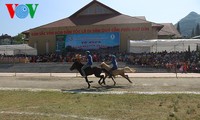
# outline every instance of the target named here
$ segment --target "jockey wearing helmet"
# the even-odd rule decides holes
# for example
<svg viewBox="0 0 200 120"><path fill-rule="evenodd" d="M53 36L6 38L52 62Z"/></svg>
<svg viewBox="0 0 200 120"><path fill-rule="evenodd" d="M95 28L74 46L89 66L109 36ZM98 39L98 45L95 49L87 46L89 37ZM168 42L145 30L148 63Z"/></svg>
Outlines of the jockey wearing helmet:
<svg viewBox="0 0 200 120"><path fill-rule="evenodd" d="M114 75L111 74L113 73L111 72L115 70L118 69L118 64L116 60L116 56L115 55L111 55L112 59L112 61L108 64L112 64L112 68L109 70L110 74L109 78L110 77Z"/></svg>
<svg viewBox="0 0 200 120"><path fill-rule="evenodd" d="M87 56L87 63L81 68L82 76L85 77L86 77L85 73L85 69L92 66L93 62L93 61L90 51L86 51L86 56L87 54L86 58Z"/></svg>

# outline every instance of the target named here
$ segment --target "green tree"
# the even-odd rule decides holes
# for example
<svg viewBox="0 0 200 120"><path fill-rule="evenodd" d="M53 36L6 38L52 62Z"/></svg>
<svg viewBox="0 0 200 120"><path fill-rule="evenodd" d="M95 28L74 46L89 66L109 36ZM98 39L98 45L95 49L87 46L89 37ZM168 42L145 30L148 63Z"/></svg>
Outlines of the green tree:
<svg viewBox="0 0 200 120"><path fill-rule="evenodd" d="M195 36L200 35L200 30L199 23L198 23L195 30Z"/></svg>
<svg viewBox="0 0 200 120"><path fill-rule="evenodd" d="M192 30L191 37L194 37L195 36L195 32L194 27Z"/></svg>
<svg viewBox="0 0 200 120"><path fill-rule="evenodd" d="M178 31L181 35L180 23L178 21L177 28Z"/></svg>
<svg viewBox="0 0 200 120"><path fill-rule="evenodd" d="M14 41L18 44L22 44L25 43L25 35L23 34L18 34L18 35L14 37Z"/></svg>

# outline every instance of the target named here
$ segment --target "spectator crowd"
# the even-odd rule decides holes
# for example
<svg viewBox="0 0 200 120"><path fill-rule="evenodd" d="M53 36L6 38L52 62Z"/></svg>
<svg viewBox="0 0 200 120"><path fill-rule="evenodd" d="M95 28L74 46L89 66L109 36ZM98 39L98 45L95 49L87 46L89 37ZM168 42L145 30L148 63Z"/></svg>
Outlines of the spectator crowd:
<svg viewBox="0 0 200 120"><path fill-rule="evenodd" d="M169 53L165 51L161 52L153 53L127 53L123 52L109 53L104 53L92 52L93 61L96 62L108 61L110 59L109 55L112 54L116 55L117 61L122 62L124 62L130 65L132 65L144 67L161 68L165 68L169 71L176 70L178 70L182 72L200 72L200 51L195 51L175 52L171 52ZM65 55L62 55L53 53L44 55L32 56L3 56L5 55L0 56L0 63L11 62L23 62L27 63L28 62L32 63L45 62L73 62L74 59L78 57L84 62L86 60L85 57L85 53L76 53L70 52Z"/></svg>

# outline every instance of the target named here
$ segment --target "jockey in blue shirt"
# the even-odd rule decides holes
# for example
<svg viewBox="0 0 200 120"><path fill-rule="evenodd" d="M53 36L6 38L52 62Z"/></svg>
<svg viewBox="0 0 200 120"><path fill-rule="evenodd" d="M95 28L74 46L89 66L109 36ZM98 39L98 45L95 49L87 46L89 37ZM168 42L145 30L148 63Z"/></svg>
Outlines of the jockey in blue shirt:
<svg viewBox="0 0 200 120"><path fill-rule="evenodd" d="M112 64L112 68L109 70L110 74L109 78L110 77L114 75L112 75L112 71L113 71L117 69L118 69L118 64L116 60L116 56L115 55L111 55L112 57L112 61L108 64Z"/></svg>
<svg viewBox="0 0 200 120"><path fill-rule="evenodd" d="M93 59L91 55L90 51L86 51L87 57L86 55L87 59L87 63L81 68L83 78L84 77L86 77L85 70L86 68L91 67L93 63Z"/></svg>

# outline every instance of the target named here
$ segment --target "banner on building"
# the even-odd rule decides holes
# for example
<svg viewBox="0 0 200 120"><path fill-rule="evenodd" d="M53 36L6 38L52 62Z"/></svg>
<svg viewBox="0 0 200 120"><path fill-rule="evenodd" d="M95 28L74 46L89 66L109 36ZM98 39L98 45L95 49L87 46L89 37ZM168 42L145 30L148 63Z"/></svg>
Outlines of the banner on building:
<svg viewBox="0 0 200 120"><path fill-rule="evenodd" d="M77 50L91 50L112 49L118 49L119 51L120 40L120 36L119 32L111 32L107 33L99 33L83 34L72 34L66 35L65 44L65 48L71 48Z"/></svg>

